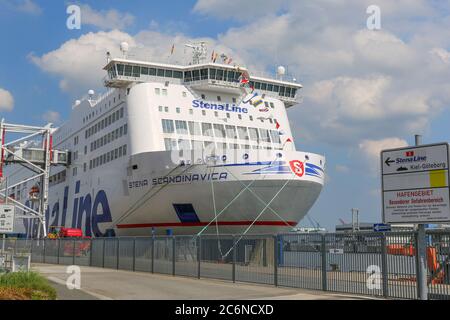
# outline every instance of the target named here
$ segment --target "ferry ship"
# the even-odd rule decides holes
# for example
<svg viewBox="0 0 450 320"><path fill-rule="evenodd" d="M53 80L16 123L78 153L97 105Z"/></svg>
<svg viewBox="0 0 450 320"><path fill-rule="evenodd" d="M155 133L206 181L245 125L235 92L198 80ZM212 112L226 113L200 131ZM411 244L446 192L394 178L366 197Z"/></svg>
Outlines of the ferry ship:
<svg viewBox="0 0 450 320"><path fill-rule="evenodd" d="M68 166L52 167L49 183L49 204L44 227L63 226L83 229L84 235L93 237L112 236L142 236L156 234L240 234L247 233L270 234L289 231L303 218L316 201L324 184L325 158L317 154L296 150L286 110L298 104L302 86L296 81L286 79L284 67L279 67L276 76L259 76L251 73L247 68L224 61L207 60L205 43L194 45L192 62L183 64L151 62L130 58L127 43L121 43L122 56L113 57L108 52L104 84L109 90L98 98L91 89L86 97L75 102L68 121L53 131L53 148L69 151L71 160ZM24 227L28 236L36 236L39 225L37 219L23 219ZM22 189L13 190L13 196L21 201L26 201L28 185L24 184Z"/></svg>

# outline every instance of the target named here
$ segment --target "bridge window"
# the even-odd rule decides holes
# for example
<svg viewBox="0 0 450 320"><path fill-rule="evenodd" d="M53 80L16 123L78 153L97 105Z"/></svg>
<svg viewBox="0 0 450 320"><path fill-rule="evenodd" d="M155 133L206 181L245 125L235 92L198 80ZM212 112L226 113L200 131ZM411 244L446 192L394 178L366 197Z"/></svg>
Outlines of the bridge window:
<svg viewBox="0 0 450 320"><path fill-rule="evenodd" d="M200 80L200 71L198 70L193 70L192 73L192 77L193 79L191 80L195 81Z"/></svg>
<svg viewBox="0 0 450 320"><path fill-rule="evenodd" d="M208 69L202 69L200 70L201 80L204 80L208 79Z"/></svg>
<svg viewBox="0 0 450 320"><path fill-rule="evenodd" d="M125 65L125 69L124 76L131 76L132 74L132 66L128 65Z"/></svg>
<svg viewBox="0 0 450 320"><path fill-rule="evenodd" d="M180 71L173 71L173 77L175 78L182 79L183 77L183 73Z"/></svg>
<svg viewBox="0 0 450 320"><path fill-rule="evenodd" d="M146 75L148 75L149 70L148 67L142 67L141 70L141 74Z"/></svg>
<svg viewBox="0 0 450 320"><path fill-rule="evenodd" d="M149 68L149 75L154 76L156 76L156 68Z"/></svg>
<svg viewBox="0 0 450 320"><path fill-rule="evenodd" d="M218 69L216 75L216 79L219 80L223 80L224 78L224 70Z"/></svg>
<svg viewBox="0 0 450 320"><path fill-rule="evenodd" d="M120 64L117 65L117 70L119 75L123 75L124 73L124 65Z"/></svg>
<svg viewBox="0 0 450 320"><path fill-rule="evenodd" d="M192 81L192 72L190 71L186 71L184 74L184 79L187 83L188 82Z"/></svg>
<svg viewBox="0 0 450 320"><path fill-rule="evenodd" d="M138 66L133 66L133 77L140 77L140 67Z"/></svg>
<svg viewBox="0 0 450 320"><path fill-rule="evenodd" d="M210 77L211 79L215 79L216 77L216 69L209 69Z"/></svg>
<svg viewBox="0 0 450 320"><path fill-rule="evenodd" d="M269 91L273 91L273 85L271 84L267 84L267 90Z"/></svg>
<svg viewBox="0 0 450 320"><path fill-rule="evenodd" d="M261 83L261 90L267 90L267 84L265 83Z"/></svg>
<svg viewBox="0 0 450 320"><path fill-rule="evenodd" d="M171 70L165 70L165 77L172 77L173 75L173 71Z"/></svg>

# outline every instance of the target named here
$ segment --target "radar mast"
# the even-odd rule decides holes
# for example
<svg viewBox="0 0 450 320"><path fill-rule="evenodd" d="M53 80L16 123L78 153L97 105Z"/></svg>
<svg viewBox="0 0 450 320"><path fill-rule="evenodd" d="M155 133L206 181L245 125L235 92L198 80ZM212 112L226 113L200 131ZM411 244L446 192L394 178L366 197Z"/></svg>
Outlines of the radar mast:
<svg viewBox="0 0 450 320"><path fill-rule="evenodd" d="M206 42L201 42L190 44L185 44L185 47L191 48L193 50L192 55L192 64L199 64L207 60L207 47Z"/></svg>

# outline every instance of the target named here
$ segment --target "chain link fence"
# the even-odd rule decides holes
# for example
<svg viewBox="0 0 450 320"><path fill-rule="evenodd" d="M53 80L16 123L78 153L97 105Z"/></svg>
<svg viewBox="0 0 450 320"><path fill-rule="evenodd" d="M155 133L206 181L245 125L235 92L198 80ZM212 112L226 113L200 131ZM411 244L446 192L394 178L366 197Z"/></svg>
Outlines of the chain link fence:
<svg viewBox="0 0 450 320"><path fill-rule="evenodd" d="M403 299L418 299L417 268L417 232L399 232L373 233L365 232L361 233L293 234L230 236L169 236L78 239L0 239L0 258L7 262L10 257L20 255L31 255L32 263L41 263L88 266L200 278L209 278L269 285ZM428 299L450 299L450 232L427 231L427 242Z"/></svg>

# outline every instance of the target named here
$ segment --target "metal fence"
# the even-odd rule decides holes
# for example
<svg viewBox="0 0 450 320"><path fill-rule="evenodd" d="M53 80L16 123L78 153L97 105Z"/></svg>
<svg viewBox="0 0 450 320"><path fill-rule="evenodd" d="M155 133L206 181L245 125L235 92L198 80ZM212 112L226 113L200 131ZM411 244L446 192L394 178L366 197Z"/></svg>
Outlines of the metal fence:
<svg viewBox="0 0 450 320"><path fill-rule="evenodd" d="M196 278L209 278L270 285L366 295L390 298L411 299L418 299L417 264L417 232L365 233L345 234L299 234L224 236L173 236L78 239L10 239L0 240L0 256L25 255L31 254L32 262L68 265L77 265L184 276ZM450 232L427 231L428 299L450 299Z"/></svg>

